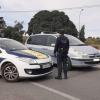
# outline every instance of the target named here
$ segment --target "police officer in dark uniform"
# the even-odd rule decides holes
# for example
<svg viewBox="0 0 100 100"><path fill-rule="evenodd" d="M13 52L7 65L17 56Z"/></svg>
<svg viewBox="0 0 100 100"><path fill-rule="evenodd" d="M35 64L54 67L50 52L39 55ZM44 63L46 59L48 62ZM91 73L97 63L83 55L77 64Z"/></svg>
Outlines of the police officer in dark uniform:
<svg viewBox="0 0 100 100"><path fill-rule="evenodd" d="M67 56L69 48L69 41L67 37L65 35L64 37L64 32L61 32L59 37L57 38L54 50L54 56L58 57L57 58L57 62L58 72L58 76L54 78L57 79L62 79L62 69L64 74L64 79L67 79L67 73L68 69L67 71L68 68L67 63L67 57L69 56Z"/></svg>

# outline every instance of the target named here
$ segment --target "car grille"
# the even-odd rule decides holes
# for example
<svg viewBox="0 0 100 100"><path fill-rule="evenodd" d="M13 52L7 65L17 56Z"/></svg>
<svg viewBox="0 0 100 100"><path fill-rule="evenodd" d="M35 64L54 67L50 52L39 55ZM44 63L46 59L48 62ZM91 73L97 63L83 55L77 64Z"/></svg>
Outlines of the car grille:
<svg viewBox="0 0 100 100"><path fill-rule="evenodd" d="M44 68L36 69L25 69L25 71L28 75L27 70L32 70L32 73L29 75L35 75L44 74L49 72L52 71L53 67L48 67L50 68L46 68L42 69Z"/></svg>
<svg viewBox="0 0 100 100"><path fill-rule="evenodd" d="M87 64L99 64L100 62L100 61L95 61L97 62L84 62Z"/></svg>
<svg viewBox="0 0 100 100"><path fill-rule="evenodd" d="M90 53L89 58L100 58L100 54L96 53L97 54L91 54Z"/></svg>

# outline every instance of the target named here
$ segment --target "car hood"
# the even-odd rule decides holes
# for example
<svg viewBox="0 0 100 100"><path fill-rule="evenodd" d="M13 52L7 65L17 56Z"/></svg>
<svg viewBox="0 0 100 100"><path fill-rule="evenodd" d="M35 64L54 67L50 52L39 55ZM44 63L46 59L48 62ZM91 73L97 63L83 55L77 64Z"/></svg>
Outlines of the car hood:
<svg viewBox="0 0 100 100"><path fill-rule="evenodd" d="M71 46L71 49L84 53L91 55L91 54L95 54L99 53L99 51L93 47L91 46L85 45L87 46Z"/></svg>
<svg viewBox="0 0 100 100"><path fill-rule="evenodd" d="M42 53L36 51L30 50L16 50L14 51L7 51L8 54L14 55L18 57L23 57L35 59L44 59L48 58L48 56Z"/></svg>

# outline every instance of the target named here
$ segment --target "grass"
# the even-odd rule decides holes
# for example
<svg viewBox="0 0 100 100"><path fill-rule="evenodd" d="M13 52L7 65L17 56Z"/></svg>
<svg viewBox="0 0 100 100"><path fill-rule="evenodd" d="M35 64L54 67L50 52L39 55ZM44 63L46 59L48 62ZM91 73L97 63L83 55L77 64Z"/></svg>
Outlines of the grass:
<svg viewBox="0 0 100 100"><path fill-rule="evenodd" d="M95 48L100 50L100 45L96 44L89 44L94 47L95 47Z"/></svg>

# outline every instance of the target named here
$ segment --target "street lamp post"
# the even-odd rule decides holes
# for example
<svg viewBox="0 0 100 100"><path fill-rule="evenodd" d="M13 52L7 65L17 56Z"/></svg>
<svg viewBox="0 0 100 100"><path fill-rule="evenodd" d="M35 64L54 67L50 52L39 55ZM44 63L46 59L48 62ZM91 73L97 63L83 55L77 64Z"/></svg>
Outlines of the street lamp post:
<svg viewBox="0 0 100 100"><path fill-rule="evenodd" d="M80 30L80 24L81 14L83 10L84 9L81 9L79 15L79 32Z"/></svg>

